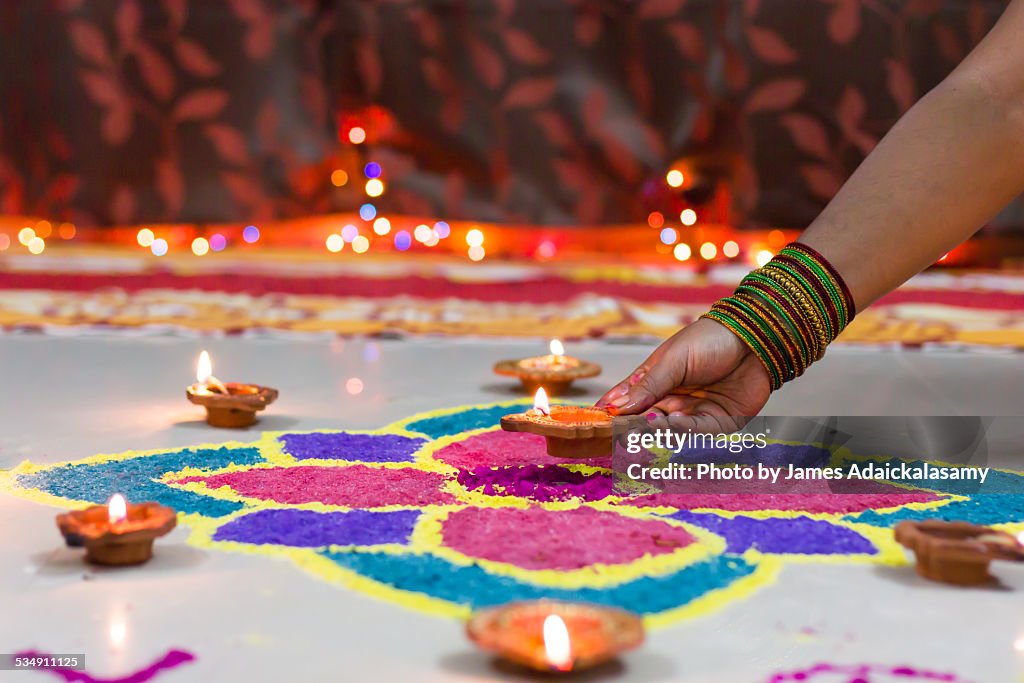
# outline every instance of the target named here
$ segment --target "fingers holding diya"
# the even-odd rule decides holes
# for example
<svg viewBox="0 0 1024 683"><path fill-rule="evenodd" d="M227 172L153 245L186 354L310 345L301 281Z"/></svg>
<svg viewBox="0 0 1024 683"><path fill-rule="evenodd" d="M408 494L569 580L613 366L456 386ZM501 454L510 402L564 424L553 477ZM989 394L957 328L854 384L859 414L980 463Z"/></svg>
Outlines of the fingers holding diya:
<svg viewBox="0 0 1024 683"><path fill-rule="evenodd" d="M207 412L207 421L212 427L235 428L250 426L256 422L256 412L263 410L278 398L278 389L251 384L229 382L225 384L212 375L212 364L208 353L204 350L200 355L197 365L196 383L187 387L186 396L191 403L204 406Z"/></svg>
<svg viewBox="0 0 1024 683"><path fill-rule="evenodd" d="M500 424L504 431L534 433L545 437L549 456L566 458L582 458L605 457L613 454L613 427L612 416L603 408L591 407L550 405L544 387L537 389L534 400L534 407L524 413L507 415L501 418Z"/></svg>
<svg viewBox="0 0 1024 683"><path fill-rule="evenodd" d="M495 653L504 659L537 671L565 673L587 669L613 660L621 653L638 647L644 641L644 629L640 616L619 609L589 604L539 600L507 604L477 612L467 624L467 636L483 650Z"/></svg>
<svg viewBox="0 0 1024 683"><path fill-rule="evenodd" d="M555 396L564 394L574 381L599 375L603 369L598 364L565 355L564 345L556 339L550 342L550 354L515 360L502 360L495 364L494 372L499 375L517 377L527 391L534 392L541 387L545 387L549 394Z"/></svg>
<svg viewBox="0 0 1024 683"><path fill-rule="evenodd" d="M114 566L134 565L143 563L151 559L153 542L157 537L165 535L176 526L176 512L172 509L154 502L129 505L121 494L114 494L106 506L98 505L58 515L56 519L58 527L69 547L86 547L85 559L95 564Z"/></svg>

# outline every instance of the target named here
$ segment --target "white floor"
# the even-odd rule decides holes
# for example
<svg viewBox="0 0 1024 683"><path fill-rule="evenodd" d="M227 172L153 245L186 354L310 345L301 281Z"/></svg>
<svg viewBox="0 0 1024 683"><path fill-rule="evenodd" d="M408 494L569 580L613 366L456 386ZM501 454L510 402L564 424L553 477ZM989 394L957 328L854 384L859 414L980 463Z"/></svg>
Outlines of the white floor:
<svg viewBox="0 0 1024 683"><path fill-rule="evenodd" d="M92 674L112 677L140 669L174 646L194 652L199 660L156 677L157 681L489 681L516 678L470 648L459 623L426 616L326 584L283 561L200 550L186 545L182 528L165 540L152 564L132 572L87 571L73 552L64 548L52 522L55 509L4 496L0 500L0 653L32 648L53 652L83 652ZM221 379L254 381L278 387L282 396L260 424L264 429L371 428L431 408L499 400L517 395L489 371L495 359L540 353L539 344L459 341L290 341L81 338L0 335L0 466L74 459L102 452L171 447L255 437L252 432L211 431L184 397L199 349L208 348ZM597 678L704 683L762 683L773 673L819 662L900 664L960 674L959 680L995 683L1024 681L1024 567L1000 567L1002 590L959 590L927 585L904 570L800 564L788 567L777 583L710 616L654 631L643 649L626 657L622 668L602 671ZM775 414L916 415L1020 415L1024 410L1024 355L872 352L836 349L804 378L774 395L767 411ZM604 363L607 372L574 398L593 399L642 360L644 348L591 342L571 345L569 352ZM44 680L48 674L1 672L0 682ZM358 376L366 388L356 397L346 392L346 380ZM817 678L812 683L846 683L847 678Z"/></svg>

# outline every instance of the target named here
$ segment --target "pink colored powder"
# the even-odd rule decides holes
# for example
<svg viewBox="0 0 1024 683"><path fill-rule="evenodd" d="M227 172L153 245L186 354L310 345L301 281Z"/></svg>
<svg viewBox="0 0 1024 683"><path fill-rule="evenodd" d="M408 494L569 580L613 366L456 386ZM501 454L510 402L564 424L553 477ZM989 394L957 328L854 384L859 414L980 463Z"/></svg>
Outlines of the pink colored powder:
<svg viewBox="0 0 1024 683"><path fill-rule="evenodd" d="M670 553L693 543L696 539L684 530L661 521L627 518L611 512L582 508L565 511L548 511L536 506L525 509L466 508L452 513L443 524L442 534L446 545L469 556L507 563L529 570L553 569L570 570L597 564L626 564L646 555L655 556Z"/></svg>
<svg viewBox="0 0 1024 683"><path fill-rule="evenodd" d="M211 488L228 487L243 496L286 504L300 504L314 502L350 507L370 508L398 505L416 506L453 503L455 499L441 489L446 479L442 474L411 468L378 468L361 465L339 467L305 466L282 468L253 469L207 476L192 476L181 479L175 483L204 482Z"/></svg>
<svg viewBox="0 0 1024 683"><path fill-rule="evenodd" d="M625 499L621 504L640 507L665 506L684 510L703 509L714 509L734 511L749 511L764 510L801 511L813 513L851 513L937 500L939 496L926 492L875 494L839 494L829 493L807 494L794 493L782 494L748 494L736 493L710 494L688 493L684 494L660 493Z"/></svg>
<svg viewBox="0 0 1024 683"><path fill-rule="evenodd" d="M551 457L546 454L546 445L544 437L532 434L497 431L493 431L474 436L446 446L435 453L433 458L468 471L480 466L496 467L507 465L572 463L594 464L593 459L577 460Z"/></svg>

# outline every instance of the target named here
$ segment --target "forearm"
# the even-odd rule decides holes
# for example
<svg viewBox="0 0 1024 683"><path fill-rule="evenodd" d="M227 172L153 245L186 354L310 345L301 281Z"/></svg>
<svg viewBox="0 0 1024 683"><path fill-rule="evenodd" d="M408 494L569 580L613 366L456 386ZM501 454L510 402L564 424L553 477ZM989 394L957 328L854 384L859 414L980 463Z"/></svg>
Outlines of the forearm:
<svg viewBox="0 0 1024 683"><path fill-rule="evenodd" d="M1014 197L1024 191L1024 75L1020 48L1008 47L1017 56L1007 55L1001 42L1020 41L1021 3L1016 1L986 41L953 75L914 106L879 144L800 239L823 254L844 277L860 310L932 263L976 231Z"/></svg>

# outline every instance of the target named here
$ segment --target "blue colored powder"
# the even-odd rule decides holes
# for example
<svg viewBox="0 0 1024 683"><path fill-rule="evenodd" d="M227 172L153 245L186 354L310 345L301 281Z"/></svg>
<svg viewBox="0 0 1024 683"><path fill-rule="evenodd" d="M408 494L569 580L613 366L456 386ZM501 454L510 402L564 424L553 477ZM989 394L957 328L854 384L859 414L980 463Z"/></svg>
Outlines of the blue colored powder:
<svg viewBox="0 0 1024 683"><path fill-rule="evenodd" d="M234 448L221 447L214 449L188 449L93 464L74 464L61 466L37 473L18 477L19 484L27 488L35 488L60 497L102 504L114 493L120 492L130 501L154 501L185 513L198 513L211 517L220 517L241 509L242 503L211 498L188 491L175 489L156 480L165 474L190 467L208 471L232 465L251 465L264 460L256 447Z"/></svg>
<svg viewBox="0 0 1024 683"><path fill-rule="evenodd" d="M411 423L406 427L410 431L424 434L434 439L457 434L466 431L497 426L503 416L522 409L522 405L499 405L485 408L471 408L454 414L429 417Z"/></svg>
<svg viewBox="0 0 1024 683"><path fill-rule="evenodd" d="M643 577L619 585L603 588L562 589L520 582L512 577L490 574L477 565L456 565L432 555L400 555L355 551L344 552L322 551L322 555L342 566L381 583L403 590L417 592L478 609L517 600L548 599L586 602L613 606L644 614L653 614L682 606L715 590L727 587L735 581L753 573L755 567L741 558L733 556L719 556L683 568L667 576Z"/></svg>
<svg viewBox="0 0 1024 683"><path fill-rule="evenodd" d="M970 500L952 502L936 508L927 510L899 509L890 512L871 510L847 515L843 519L880 527L892 527L902 520L917 520L936 519L951 521L964 521L981 525L999 524L1024 521L1024 495L992 494L975 494Z"/></svg>

